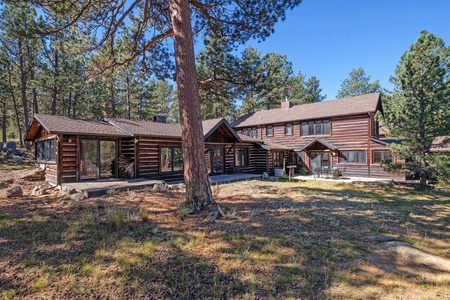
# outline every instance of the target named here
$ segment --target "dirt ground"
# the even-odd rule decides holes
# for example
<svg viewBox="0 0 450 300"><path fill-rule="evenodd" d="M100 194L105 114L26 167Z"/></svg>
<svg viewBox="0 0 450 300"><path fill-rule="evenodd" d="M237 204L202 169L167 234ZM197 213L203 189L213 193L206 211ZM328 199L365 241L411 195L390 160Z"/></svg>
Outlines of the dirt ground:
<svg viewBox="0 0 450 300"><path fill-rule="evenodd" d="M249 181L213 186L213 193L216 200L226 208L227 216L211 224L205 221L206 213L191 215L183 205L183 190L152 191L148 190L113 193L97 198L74 201L56 189L50 189L46 195L31 196L31 190L42 183L23 182L19 179L24 170L2 169L0 178L11 177L23 188L24 197L5 199L5 189L0 189L0 291L3 299L107 298L112 299L276 299L450 299L450 273L447 268L450 261L450 195L445 191L420 192L411 187L340 184L316 181L304 182ZM403 253L399 244L413 249L416 256Z"/></svg>

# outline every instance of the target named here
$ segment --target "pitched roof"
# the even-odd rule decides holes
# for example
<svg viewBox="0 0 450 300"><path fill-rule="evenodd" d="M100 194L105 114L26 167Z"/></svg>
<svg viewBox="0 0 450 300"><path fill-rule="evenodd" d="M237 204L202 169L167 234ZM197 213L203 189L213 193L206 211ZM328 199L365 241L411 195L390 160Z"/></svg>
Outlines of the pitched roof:
<svg viewBox="0 0 450 300"><path fill-rule="evenodd" d="M380 93L372 93L353 97L320 102L298 105L292 107L287 109L278 108L242 115L235 120L232 124L233 127L239 127L239 128L251 126L270 124L296 121L300 121L351 115L363 114L377 111L377 109L381 109L380 103Z"/></svg>
<svg viewBox="0 0 450 300"><path fill-rule="evenodd" d="M116 128L125 132L131 136L149 136L153 137L176 138L181 138L181 128L179 124L174 124L162 123L147 121L140 121L130 120L115 118L103 118L104 121L110 124Z"/></svg>
<svg viewBox="0 0 450 300"><path fill-rule="evenodd" d="M106 123L101 121L64 117L66 116L61 116L42 114L35 114L32 122L27 132L25 139L29 141L34 139L34 135L36 134L39 124L45 128L50 134L70 134L93 135L111 136L120 137L125 137L129 135Z"/></svg>
<svg viewBox="0 0 450 300"><path fill-rule="evenodd" d="M60 116L41 114L35 114L31 125L26 135L26 140L33 141L39 126L43 126L50 134L69 134L122 137L137 136L142 136L179 139L181 136L181 128L179 124L174 124L160 123L148 121L138 121L114 118L104 118L100 121L94 120L71 118ZM240 137L237 135L226 120L221 118L202 121L205 140L221 126L229 130L229 136L234 136L237 141L241 141Z"/></svg>
<svg viewBox="0 0 450 300"><path fill-rule="evenodd" d="M270 150L283 150L292 151L293 149L293 148L279 143L268 141L260 141L260 142L256 144L260 145L263 149Z"/></svg>
<svg viewBox="0 0 450 300"><path fill-rule="evenodd" d="M103 118L104 121L125 132L132 136L142 136L166 138L181 138L181 129L180 124L174 124L162 123L147 121L138 121L114 118ZM216 118L218 119L213 119L202 121L203 133L206 140L220 125L224 124L236 138L239 142L240 139L228 123L224 118Z"/></svg>
<svg viewBox="0 0 450 300"><path fill-rule="evenodd" d="M334 151L338 149L336 146L329 142L323 139L318 138L314 138L314 139L302 146L298 151L302 151L307 148L311 146L316 143L319 143L330 149Z"/></svg>
<svg viewBox="0 0 450 300"><path fill-rule="evenodd" d="M439 136L441 137L436 137L433 141L431 147L431 152L450 152L450 136Z"/></svg>

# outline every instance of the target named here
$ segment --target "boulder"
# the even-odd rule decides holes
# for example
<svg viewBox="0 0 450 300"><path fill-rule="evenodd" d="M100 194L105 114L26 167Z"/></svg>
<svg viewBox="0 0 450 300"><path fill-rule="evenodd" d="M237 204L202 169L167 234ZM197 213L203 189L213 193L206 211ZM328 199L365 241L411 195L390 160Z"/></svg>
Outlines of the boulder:
<svg viewBox="0 0 450 300"><path fill-rule="evenodd" d="M41 168L38 168L38 169L30 171L24 174L21 178L22 179L26 181L44 181L45 179L45 169Z"/></svg>
<svg viewBox="0 0 450 300"><path fill-rule="evenodd" d="M7 178L0 180L0 188L3 188L8 186L14 182L14 179L10 178Z"/></svg>
<svg viewBox="0 0 450 300"><path fill-rule="evenodd" d="M12 141L8 142L7 142L5 147L6 149L6 151L12 149L10 150L15 150L17 149L17 145L16 142Z"/></svg>
<svg viewBox="0 0 450 300"><path fill-rule="evenodd" d="M163 191L168 189L168 185L164 182L157 182L159 183L155 183L152 189L156 191Z"/></svg>
<svg viewBox="0 0 450 300"><path fill-rule="evenodd" d="M35 196L39 196L47 194L47 190L52 188L53 187L47 188L45 188L40 185L39 186L35 186L32 191L31 194L31 195Z"/></svg>
<svg viewBox="0 0 450 300"><path fill-rule="evenodd" d="M260 177L263 179L268 179L269 177L269 176L267 172L263 172L262 176Z"/></svg>
<svg viewBox="0 0 450 300"><path fill-rule="evenodd" d="M76 193L76 190L73 188L66 186L61 186L61 188L60 189L65 193L68 195L71 195Z"/></svg>
<svg viewBox="0 0 450 300"><path fill-rule="evenodd" d="M15 197L19 197L23 196L23 192L20 186L18 185L12 188L7 190L6 193L6 197L8 198Z"/></svg>
<svg viewBox="0 0 450 300"><path fill-rule="evenodd" d="M16 164L22 165L23 164L23 160L20 156L14 155L12 157L13 162Z"/></svg>
<svg viewBox="0 0 450 300"><path fill-rule="evenodd" d="M74 193L76 194L72 194L71 197L72 200L79 201L83 200L87 198L84 194L80 193Z"/></svg>
<svg viewBox="0 0 450 300"><path fill-rule="evenodd" d="M6 157L10 158L14 155L15 151L16 150L11 149L7 149L5 155Z"/></svg>

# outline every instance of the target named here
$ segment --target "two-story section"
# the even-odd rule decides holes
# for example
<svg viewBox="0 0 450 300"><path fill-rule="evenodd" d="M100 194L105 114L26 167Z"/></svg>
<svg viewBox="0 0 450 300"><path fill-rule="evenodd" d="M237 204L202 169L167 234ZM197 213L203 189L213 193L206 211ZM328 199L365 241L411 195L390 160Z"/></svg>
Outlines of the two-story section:
<svg viewBox="0 0 450 300"><path fill-rule="evenodd" d="M383 113L382 102L380 93L373 93L353 97L300 105L294 105L289 102L282 102L280 108L256 112L240 116L232 125L237 132L265 142L271 142L288 147L291 151L272 151L271 155L273 164L267 169L279 167L282 161L284 166L289 165L305 166L312 173L338 167L344 176L351 177L375 177L399 179L404 178L403 174L386 172L380 163L393 163L395 159L389 150L390 141L379 136L379 126L375 116L378 112Z"/></svg>

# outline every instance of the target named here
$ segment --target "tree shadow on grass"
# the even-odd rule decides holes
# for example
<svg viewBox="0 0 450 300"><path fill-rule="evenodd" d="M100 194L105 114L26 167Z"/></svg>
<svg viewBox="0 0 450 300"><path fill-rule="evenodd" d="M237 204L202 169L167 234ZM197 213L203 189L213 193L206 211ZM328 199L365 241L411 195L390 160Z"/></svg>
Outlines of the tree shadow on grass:
<svg viewBox="0 0 450 300"><path fill-rule="evenodd" d="M0 273L5 275L0 280L0 288L18 298L47 295L86 298L213 299L298 298L321 299L352 294L354 288L383 288L384 278L402 279L406 287L411 277L416 280L421 274L396 263L390 256L378 251L377 245L363 240L369 235L383 234L398 235L407 231L404 225L430 228L436 220L448 225L448 218L434 211L435 220L417 219L394 199L397 195L386 196L387 200L376 199L371 191L356 192L351 188L336 191L324 188L312 189L290 184L286 190L279 192L273 189L271 194L230 196L220 199L220 203L237 210L232 214L214 224L203 223L195 216L177 216L177 206L144 200L123 201L124 193L110 199L88 200L79 203L61 205L50 200L45 204L42 199L17 199L8 204L3 203L0 218ZM139 214L139 206L148 204L149 217L144 219ZM329 289L344 284L343 295ZM430 205L438 200L422 200ZM428 205L417 200L423 209ZM367 292L364 298L376 297ZM390 288L386 283L384 294ZM161 194L162 199L172 196ZM292 196L287 190L296 191Z"/></svg>

